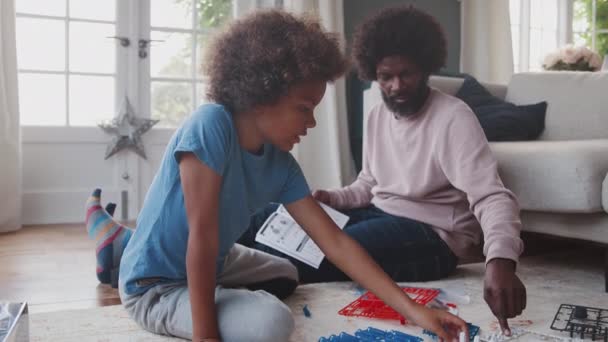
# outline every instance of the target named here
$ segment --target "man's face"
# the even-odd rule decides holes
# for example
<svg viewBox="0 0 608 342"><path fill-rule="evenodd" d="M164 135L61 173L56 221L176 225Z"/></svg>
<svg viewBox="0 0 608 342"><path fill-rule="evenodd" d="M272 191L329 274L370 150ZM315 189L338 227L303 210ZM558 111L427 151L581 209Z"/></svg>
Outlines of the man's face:
<svg viewBox="0 0 608 342"><path fill-rule="evenodd" d="M427 84L428 78L428 74L424 72L410 59L404 56L395 56L384 57L378 64L376 68L376 78L379 84L385 104L391 111L400 116L406 116L414 114L422 107L428 95L428 89Z"/></svg>

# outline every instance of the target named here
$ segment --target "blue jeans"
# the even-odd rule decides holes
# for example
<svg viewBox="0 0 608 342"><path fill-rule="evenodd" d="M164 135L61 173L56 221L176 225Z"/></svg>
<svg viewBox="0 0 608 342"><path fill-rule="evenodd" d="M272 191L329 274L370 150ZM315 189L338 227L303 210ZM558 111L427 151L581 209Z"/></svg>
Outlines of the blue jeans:
<svg viewBox="0 0 608 342"><path fill-rule="evenodd" d="M457 263L457 258L447 245L429 225L410 219L396 216L386 213L372 205L367 207L341 211L351 218L344 229L347 234L358 242L393 280L400 282L412 282L437 280L445 277L455 270ZM255 235L270 214L275 211L278 205L272 204L255 213L252 217L249 229L243 234L238 243L278 256L289 259L298 270L301 283L309 283L351 280L341 271L328 260L324 259L319 268L316 269L293 258L255 241Z"/></svg>

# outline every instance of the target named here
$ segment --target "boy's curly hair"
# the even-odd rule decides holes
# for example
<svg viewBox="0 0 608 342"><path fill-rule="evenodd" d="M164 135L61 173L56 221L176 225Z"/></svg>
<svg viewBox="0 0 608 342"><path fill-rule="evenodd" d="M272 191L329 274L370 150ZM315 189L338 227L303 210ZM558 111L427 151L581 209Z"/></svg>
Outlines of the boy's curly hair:
<svg viewBox="0 0 608 342"><path fill-rule="evenodd" d="M376 66L385 57L398 55L408 57L424 71L429 74L438 70L445 65L447 53L447 44L443 30L439 23L431 16L409 5L385 8L363 22L357 29L354 35L352 53L359 75L362 79L371 81L376 79Z"/></svg>
<svg viewBox="0 0 608 342"><path fill-rule="evenodd" d="M283 11L272 10L257 12L234 22L214 40L207 51L206 62L203 66L204 72L209 78L208 99L223 105L233 113L243 112L256 106L275 103L279 98L287 94L291 86L301 82L314 80L333 81L344 73L347 67L347 60L341 51L337 36L326 32L317 21L311 18L298 18Z"/></svg>

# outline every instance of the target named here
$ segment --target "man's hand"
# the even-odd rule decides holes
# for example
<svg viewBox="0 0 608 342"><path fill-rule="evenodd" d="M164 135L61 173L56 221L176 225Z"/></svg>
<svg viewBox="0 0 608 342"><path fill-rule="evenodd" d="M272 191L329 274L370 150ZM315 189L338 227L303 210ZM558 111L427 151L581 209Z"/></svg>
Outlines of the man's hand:
<svg viewBox="0 0 608 342"><path fill-rule="evenodd" d="M330 196L328 192L324 190L315 190L313 194L313 198L322 203L327 204L325 205L330 205Z"/></svg>
<svg viewBox="0 0 608 342"><path fill-rule="evenodd" d="M487 263L484 284L484 298L491 310L498 320L502 331L504 335L510 336L511 332L508 325L507 319L520 315L526 306L526 290L524 285L515 273L515 262L511 260L507 259L496 258L491 260Z"/></svg>

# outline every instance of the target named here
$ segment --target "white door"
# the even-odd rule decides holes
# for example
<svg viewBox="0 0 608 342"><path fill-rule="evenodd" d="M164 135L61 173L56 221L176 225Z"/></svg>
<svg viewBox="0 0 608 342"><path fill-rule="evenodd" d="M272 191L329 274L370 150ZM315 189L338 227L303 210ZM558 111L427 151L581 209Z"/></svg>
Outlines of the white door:
<svg viewBox="0 0 608 342"><path fill-rule="evenodd" d="M161 161L166 145L174 130L201 102L205 80L200 71L201 53L210 34L232 17L232 0L113 0L93 1L85 0L16 0L20 104L23 139L24 224L82 222L84 218L84 204L92 190L98 187L103 189L102 201L118 203L117 217L134 220L142 204L147 190ZM129 151L123 151L105 160L106 148L112 138L96 126L102 121L112 119L126 95L129 99L136 115L161 121L143 137L147 160Z"/></svg>

